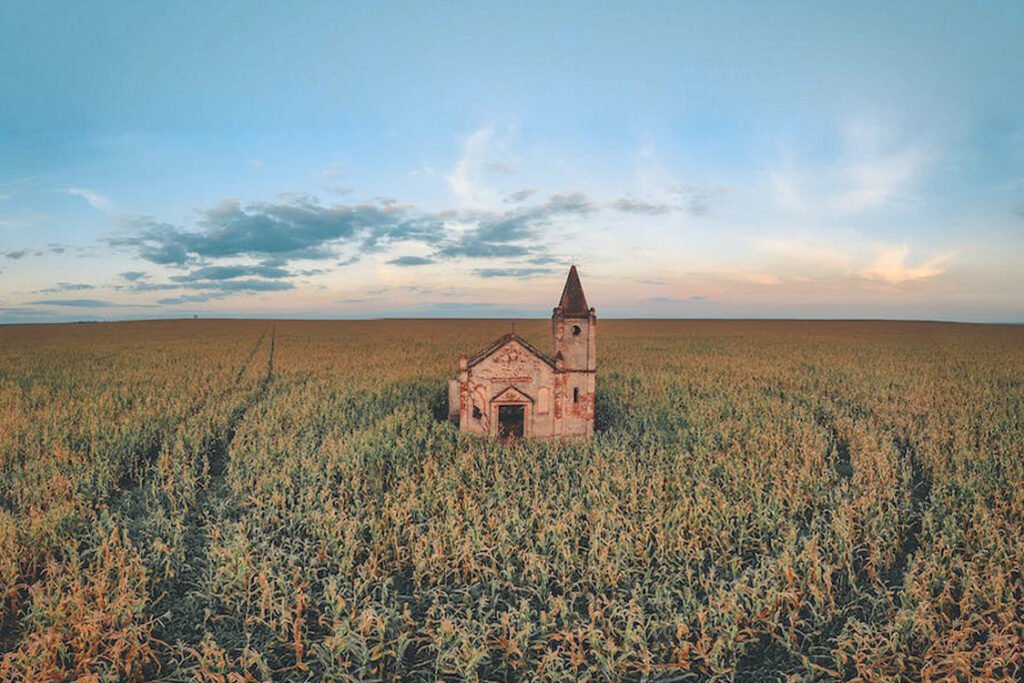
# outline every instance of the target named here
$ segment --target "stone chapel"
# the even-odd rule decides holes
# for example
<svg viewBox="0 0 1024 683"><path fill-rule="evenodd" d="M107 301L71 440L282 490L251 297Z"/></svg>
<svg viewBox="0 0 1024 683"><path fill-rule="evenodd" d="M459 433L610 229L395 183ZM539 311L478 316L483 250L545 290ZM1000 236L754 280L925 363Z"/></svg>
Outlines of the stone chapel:
<svg viewBox="0 0 1024 683"><path fill-rule="evenodd" d="M461 431L504 438L563 437L589 437L593 435L596 368L596 342L597 322L595 309L588 307L576 267L571 266L558 306L554 308L552 318L552 356L544 353L515 333L506 334L473 356L462 355L459 360L459 374L449 382L449 417L458 423Z"/></svg>

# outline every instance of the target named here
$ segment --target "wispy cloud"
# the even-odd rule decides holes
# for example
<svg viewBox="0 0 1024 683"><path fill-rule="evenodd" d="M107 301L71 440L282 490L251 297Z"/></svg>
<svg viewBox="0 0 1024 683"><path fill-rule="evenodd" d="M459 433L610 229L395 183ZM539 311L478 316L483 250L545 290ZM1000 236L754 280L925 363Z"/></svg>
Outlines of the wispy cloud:
<svg viewBox="0 0 1024 683"><path fill-rule="evenodd" d="M772 193L772 197L776 205L786 211L794 213L801 213L806 209L807 203L804 197L803 184L800 174L791 167L785 167L768 170L768 180Z"/></svg>
<svg viewBox="0 0 1024 683"><path fill-rule="evenodd" d="M832 239L815 238L807 235L780 235L758 238L755 242L758 272L772 279L765 284L778 284L784 282L827 283L855 289L864 286L866 281L892 286L938 277L946 272L945 266L955 255L954 250L946 250L924 259L913 259L911 245L873 242L855 233L833 235Z"/></svg>
<svg viewBox="0 0 1024 683"><path fill-rule="evenodd" d="M785 150L779 163L765 172L768 187L775 205L788 213L811 213L852 214L910 200L938 157L935 146L910 134L904 134L880 120L854 120L839 128L835 143L837 152L825 158L801 159L790 149Z"/></svg>
<svg viewBox="0 0 1024 683"><path fill-rule="evenodd" d="M478 269L474 271L477 276L483 278L517 278L521 279L526 278L553 273L552 269L539 267L528 267L526 268L490 268Z"/></svg>
<svg viewBox="0 0 1024 683"><path fill-rule="evenodd" d="M162 282L140 282L117 288L123 291L139 293L150 292L158 292L178 290L204 290L221 292L238 293L283 291L294 289L294 283L282 280L242 279L238 280L232 279L230 280L217 280Z"/></svg>
<svg viewBox="0 0 1024 683"><path fill-rule="evenodd" d="M94 285L86 283L78 283L58 282L56 286L37 290L36 293L46 294L55 293L66 291L82 291L95 289Z"/></svg>
<svg viewBox="0 0 1024 683"><path fill-rule="evenodd" d="M513 192L503 199L507 203L521 203L537 193L537 190L533 188L526 188Z"/></svg>
<svg viewBox="0 0 1024 683"><path fill-rule="evenodd" d="M186 283L182 285L198 291L194 294L184 294L172 297L158 299L157 303L167 305L223 299L234 295L285 291L294 289L294 285L289 282L277 280L250 280L234 280Z"/></svg>
<svg viewBox="0 0 1024 683"><path fill-rule="evenodd" d="M892 285L931 278L941 275L946 271L942 266L953 258L954 252L945 252L932 257L917 265L911 265L906 262L911 250L909 245L882 245L876 249L874 261L858 273L861 277L871 280L879 280Z"/></svg>
<svg viewBox="0 0 1024 683"><path fill-rule="evenodd" d="M930 157L923 149L909 148L880 156L870 155L852 162L843 170L846 188L835 200L835 207L845 211L859 211L874 208L896 200L905 198L908 190L917 179L925 167Z"/></svg>
<svg viewBox="0 0 1024 683"><path fill-rule="evenodd" d="M730 193L730 189L725 187L713 188L682 184L676 184L669 187L669 193L673 196L673 201L656 201L640 200L629 197L617 199L609 203L609 207L618 211L635 214L653 216L666 214L676 211L684 211L695 217L707 215L710 211L713 203L723 198Z"/></svg>
<svg viewBox="0 0 1024 683"><path fill-rule="evenodd" d="M113 206L113 202L108 198L94 191L82 188L68 188L62 191L70 195L79 197L85 200L91 206L95 209L103 211L109 210Z"/></svg>
<svg viewBox="0 0 1024 683"><path fill-rule="evenodd" d="M48 319L55 313L51 310L36 308L31 308L16 306L0 306L0 321L11 323L27 322L31 322Z"/></svg>
<svg viewBox="0 0 1024 683"><path fill-rule="evenodd" d="M678 184L671 188L672 193L680 198L687 212L693 216L705 216L710 212L713 204L723 199L733 191L727 187L710 187L687 184Z"/></svg>
<svg viewBox="0 0 1024 683"><path fill-rule="evenodd" d="M486 150L487 144L496 132L487 125L475 131L466 140L462 148L462 155L456 163L452 173L445 177L454 194L459 201L468 206L476 206L489 203L490 197L490 191L480 185L480 170Z"/></svg>
<svg viewBox="0 0 1024 683"><path fill-rule="evenodd" d="M411 177L424 176L432 176L436 175L436 170L432 165L425 162L421 162L418 167L408 172L407 175Z"/></svg>
<svg viewBox="0 0 1024 683"><path fill-rule="evenodd" d="M201 303L226 298L229 293L219 292L210 292L198 294L187 294L171 297L162 298L157 300L157 304L170 306L188 303Z"/></svg>
<svg viewBox="0 0 1024 683"><path fill-rule="evenodd" d="M291 277L291 272L272 263L266 263L251 265L237 265L207 266L196 269L185 275L174 276L170 279L177 282L216 281L231 280L246 277L259 277L271 279Z"/></svg>
<svg viewBox="0 0 1024 683"><path fill-rule="evenodd" d="M113 302L94 299L47 299L28 302L29 305L37 305L61 307L90 308L116 307L123 305Z"/></svg>
<svg viewBox="0 0 1024 683"><path fill-rule="evenodd" d="M343 167L339 164L333 164L326 167L320 169L320 175L330 178L335 178L341 176L343 173Z"/></svg>
<svg viewBox="0 0 1024 683"><path fill-rule="evenodd" d="M630 198L621 198L608 203L612 209L626 213L646 215L661 215L669 213L677 207L670 204L646 202Z"/></svg>
<svg viewBox="0 0 1024 683"><path fill-rule="evenodd" d="M805 235L771 235L757 238L754 244L759 254L767 258L770 264L788 274L806 274L823 271L843 273L849 273L853 267L853 255L848 244L840 244L835 240L824 240L812 238Z"/></svg>
<svg viewBox="0 0 1024 683"><path fill-rule="evenodd" d="M395 258L386 262L390 264L405 267L426 265L434 263L434 259L426 257L409 255Z"/></svg>
<svg viewBox="0 0 1024 683"><path fill-rule="evenodd" d="M708 297L704 295L691 295L693 296L679 298L675 297L669 297L661 296L648 298L647 300L653 303L660 304L677 304L698 303L708 301Z"/></svg>
<svg viewBox="0 0 1024 683"><path fill-rule="evenodd" d="M484 169L491 172L499 173L508 175L514 173L514 165L508 162L502 161L492 160L484 163Z"/></svg>
<svg viewBox="0 0 1024 683"><path fill-rule="evenodd" d="M488 146L494 135L493 127L485 126L473 132L464 142L461 154L452 172L445 178L452 192L462 205L470 207L481 207L493 205L495 200L494 192L483 184L482 178Z"/></svg>
<svg viewBox="0 0 1024 683"><path fill-rule="evenodd" d="M562 195L553 195L545 203L498 213L471 213L464 215L462 219L474 222L476 226L462 233L439 249L436 255L444 257L518 257L533 254L541 245L541 233L556 220L586 216L596 211L596 206L582 192Z"/></svg>
<svg viewBox="0 0 1024 683"><path fill-rule="evenodd" d="M5 181L0 181L0 200L5 200L13 198L17 191L36 184L43 178L40 176L27 176Z"/></svg>

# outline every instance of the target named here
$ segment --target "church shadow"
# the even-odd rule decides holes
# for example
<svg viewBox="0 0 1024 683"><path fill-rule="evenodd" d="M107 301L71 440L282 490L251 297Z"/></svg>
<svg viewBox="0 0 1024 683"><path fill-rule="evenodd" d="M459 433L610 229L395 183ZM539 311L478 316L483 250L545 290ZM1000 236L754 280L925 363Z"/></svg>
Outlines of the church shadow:
<svg viewBox="0 0 1024 683"><path fill-rule="evenodd" d="M595 433L604 433L612 430L617 426L621 426L623 418L627 413L627 407L622 388L621 379L615 372L608 375L598 375L596 385L594 413L595 417L594 429Z"/></svg>
<svg viewBox="0 0 1024 683"><path fill-rule="evenodd" d="M448 407L448 391L447 382L445 381L437 385L436 389L432 388L429 397L429 405L433 418L438 422L446 422L449 420Z"/></svg>

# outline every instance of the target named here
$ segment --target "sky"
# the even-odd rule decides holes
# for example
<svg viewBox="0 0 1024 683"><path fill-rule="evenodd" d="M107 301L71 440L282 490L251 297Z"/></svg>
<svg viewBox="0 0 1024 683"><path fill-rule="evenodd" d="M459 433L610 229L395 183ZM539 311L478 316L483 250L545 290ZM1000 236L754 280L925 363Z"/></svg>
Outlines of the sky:
<svg viewBox="0 0 1024 683"><path fill-rule="evenodd" d="M577 264L590 303L601 317L886 318L1024 323L1024 4L948 2L543 2L485 3L301 2L59 2L6 0L0 23L0 323L200 316L316 318L438 317L544 317L557 302L569 264Z"/></svg>

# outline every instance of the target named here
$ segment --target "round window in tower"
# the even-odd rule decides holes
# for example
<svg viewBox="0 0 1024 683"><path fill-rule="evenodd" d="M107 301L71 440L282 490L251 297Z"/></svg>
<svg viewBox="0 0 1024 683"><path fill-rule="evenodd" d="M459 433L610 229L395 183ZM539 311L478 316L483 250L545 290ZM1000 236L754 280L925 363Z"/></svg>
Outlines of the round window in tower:
<svg viewBox="0 0 1024 683"><path fill-rule="evenodd" d="M577 336L581 334L581 330L580 326L576 325L572 325L572 334L573 336Z"/></svg>

